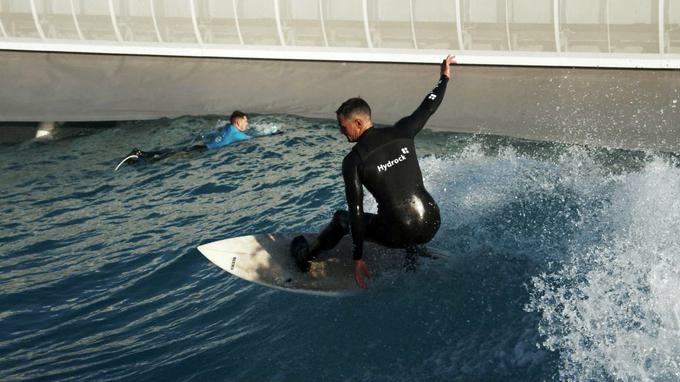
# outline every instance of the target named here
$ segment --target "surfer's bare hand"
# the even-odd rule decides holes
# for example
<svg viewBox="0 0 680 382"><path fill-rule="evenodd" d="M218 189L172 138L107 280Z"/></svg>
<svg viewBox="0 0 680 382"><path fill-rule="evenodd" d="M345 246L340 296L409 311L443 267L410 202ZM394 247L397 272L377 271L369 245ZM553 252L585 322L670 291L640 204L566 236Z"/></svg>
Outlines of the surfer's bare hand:
<svg viewBox="0 0 680 382"><path fill-rule="evenodd" d="M450 65L456 64L455 58L456 57L449 54L442 62L441 67L441 75L445 76L450 79L451 77L450 69Z"/></svg>
<svg viewBox="0 0 680 382"><path fill-rule="evenodd" d="M367 288L367 284L364 280L364 277L370 279L370 274L367 266L364 260L354 260L354 273L356 282L359 287L365 289Z"/></svg>

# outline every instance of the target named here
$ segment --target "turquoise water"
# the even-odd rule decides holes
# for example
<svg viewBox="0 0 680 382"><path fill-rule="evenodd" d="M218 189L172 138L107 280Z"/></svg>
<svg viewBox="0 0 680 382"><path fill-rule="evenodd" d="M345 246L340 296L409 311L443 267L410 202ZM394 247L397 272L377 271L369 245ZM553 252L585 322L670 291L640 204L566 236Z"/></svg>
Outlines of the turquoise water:
<svg viewBox="0 0 680 382"><path fill-rule="evenodd" d="M198 244L250 233L319 230L344 202L340 163L350 146L338 132L334 122L281 115L255 115L250 123L257 128L277 126L285 132L216 150L113 171L113 167L134 147L148 149L187 146L213 127L218 117L187 117L171 120L117 123L116 127L57 141L0 146L0 380L86 380L411 381L680 380L680 166L676 157L662 153L602 149L483 136L422 132L416 143L426 185L442 208L442 227L432 243L452 256L440 265L371 282L369 290L353 297L331 298L284 293L235 279L214 266L195 249ZM367 210L375 210L375 202L366 199Z"/></svg>

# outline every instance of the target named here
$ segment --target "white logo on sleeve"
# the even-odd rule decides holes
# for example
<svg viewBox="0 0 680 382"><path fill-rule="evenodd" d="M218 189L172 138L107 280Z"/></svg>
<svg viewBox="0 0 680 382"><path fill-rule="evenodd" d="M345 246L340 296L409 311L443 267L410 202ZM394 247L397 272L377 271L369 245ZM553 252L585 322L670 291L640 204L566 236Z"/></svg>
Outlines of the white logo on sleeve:
<svg viewBox="0 0 680 382"><path fill-rule="evenodd" d="M410 153L407 147L402 147L401 150L402 154L398 157L383 164L378 165L377 167L378 173L383 172L381 171L386 171L393 166L407 159L405 155L410 154Z"/></svg>
<svg viewBox="0 0 680 382"><path fill-rule="evenodd" d="M428 99L433 100L434 100L438 97L437 96L436 94L430 94L428 97Z"/></svg>

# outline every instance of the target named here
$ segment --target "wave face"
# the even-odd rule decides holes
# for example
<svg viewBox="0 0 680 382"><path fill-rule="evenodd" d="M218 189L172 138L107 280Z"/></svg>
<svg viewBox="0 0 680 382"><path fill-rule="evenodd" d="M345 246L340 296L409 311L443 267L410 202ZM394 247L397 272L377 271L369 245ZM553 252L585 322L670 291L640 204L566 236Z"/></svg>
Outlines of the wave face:
<svg viewBox="0 0 680 382"><path fill-rule="evenodd" d="M440 206L443 225L431 245L452 255L444 263L372 281L367 292L339 299L284 293L242 281L222 272L195 249L198 245L223 238L262 232L319 231L335 210L345 208L340 164L350 147L333 122L285 115L254 115L250 120L256 131L283 130L283 134L267 136L204 153L178 155L157 162L125 167L114 173L113 168L134 146L144 150L190 146L214 126L217 116L117 123L116 127L62 140L0 147L0 286L0 380L145 380L404 381L679 380L680 374L680 168L677 157L670 154L581 147L486 136L422 132L416 141L426 186ZM366 210L376 210L375 201L366 197Z"/></svg>

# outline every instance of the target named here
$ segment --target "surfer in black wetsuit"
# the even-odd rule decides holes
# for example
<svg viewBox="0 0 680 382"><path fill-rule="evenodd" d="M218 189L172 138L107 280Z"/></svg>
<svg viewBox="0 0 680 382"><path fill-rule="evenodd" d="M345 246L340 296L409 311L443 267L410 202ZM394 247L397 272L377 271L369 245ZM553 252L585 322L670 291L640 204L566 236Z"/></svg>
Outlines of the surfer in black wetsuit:
<svg viewBox="0 0 680 382"><path fill-rule="evenodd" d="M456 63L450 54L442 62L440 79L434 88L412 114L400 120L391 128L373 128L370 107L362 98L353 98L344 102L336 112L340 129L350 142L356 142L350 153L344 158L342 168L349 211L337 211L329 225L320 233L316 242L309 246L303 236L295 237L291 244L291 251L299 268L306 272L310 265L309 261L317 257L322 251L331 249L347 234L351 232L353 241L354 274L357 284L366 289L365 277L371 277L363 257L363 241L368 240L388 247L409 249L427 243L434 237L440 226L440 214L438 206L425 188L414 145L415 135L420 132L429 118L441 104L450 75L450 65ZM363 186L374 196L378 204L378 214L363 213Z"/></svg>

